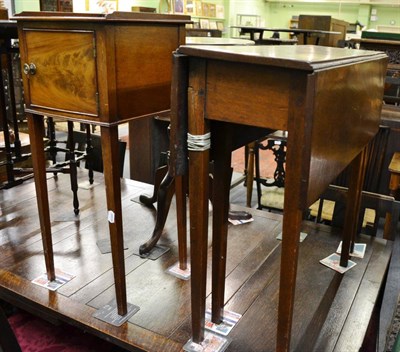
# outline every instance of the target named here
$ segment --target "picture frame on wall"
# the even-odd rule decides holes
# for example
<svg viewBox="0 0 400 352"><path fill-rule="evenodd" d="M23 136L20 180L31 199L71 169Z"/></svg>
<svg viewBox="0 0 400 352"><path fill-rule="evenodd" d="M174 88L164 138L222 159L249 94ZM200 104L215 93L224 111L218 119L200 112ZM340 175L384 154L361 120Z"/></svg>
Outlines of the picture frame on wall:
<svg viewBox="0 0 400 352"><path fill-rule="evenodd" d="M215 21L210 20L209 23L209 29L211 30L215 30L219 29L217 27L217 22Z"/></svg>
<svg viewBox="0 0 400 352"><path fill-rule="evenodd" d="M202 7L202 2L200 1L195 1L195 15L198 16L203 16Z"/></svg>
<svg viewBox="0 0 400 352"><path fill-rule="evenodd" d="M195 15L195 0L186 0L184 6L185 4L185 13L189 15Z"/></svg>
<svg viewBox="0 0 400 352"><path fill-rule="evenodd" d="M207 19L200 19L200 28L203 29L209 29L209 20Z"/></svg>
<svg viewBox="0 0 400 352"><path fill-rule="evenodd" d="M118 0L90 0L89 3L90 12L107 13L105 14L111 13L115 11L118 11Z"/></svg>
<svg viewBox="0 0 400 352"><path fill-rule="evenodd" d="M174 13L179 14L183 14L184 12L184 0L174 0L173 4L174 6Z"/></svg>

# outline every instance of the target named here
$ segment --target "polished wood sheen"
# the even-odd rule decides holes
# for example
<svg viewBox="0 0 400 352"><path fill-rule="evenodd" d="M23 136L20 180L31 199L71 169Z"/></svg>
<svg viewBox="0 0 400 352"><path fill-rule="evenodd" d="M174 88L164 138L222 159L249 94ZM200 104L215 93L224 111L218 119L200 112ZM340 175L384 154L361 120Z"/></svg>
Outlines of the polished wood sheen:
<svg viewBox="0 0 400 352"><path fill-rule="evenodd" d="M70 212L69 178L48 176L47 185L52 216L53 245L56 267L74 275L73 279L56 291L51 291L30 282L46 271L42 257L43 251L34 182L29 181L17 187L0 192L0 298L51 322L71 324L130 351L171 352L180 351L191 335L191 283L167 274L165 270L177 262L179 248L175 207L171 207L160 243L171 250L156 260L144 259L135 254L154 226L155 210L130 200L152 190L152 186L130 180L122 180L121 184L126 250L124 250L128 301L139 306L141 310L119 328L94 318L92 314L115 296L112 253L101 254L95 242L109 238L107 220L104 215L107 209L103 175L96 172L94 189L80 189L81 212L79 218L74 218ZM299 246L297 285L298 293L295 298L292 337L292 349L297 351L334 352L358 351L365 341L376 336L376 330L368 331L369 322L377 322L374 311L379 311L380 295L385 288L385 279L393 247L392 241L366 236L358 236L356 241L368 244L364 259L352 258L358 264L344 276L320 264L319 260L333 253L341 239L341 231L326 225L304 222L301 229L309 235ZM282 244L276 237L282 228L282 215L231 204L231 210L246 210L252 214L254 221L245 225L228 227L229 239L227 244L225 308L244 315L229 336L231 343L226 352L275 352L279 287L279 275ZM392 293L390 300L385 300L381 309L390 307L384 325L380 325L380 333L386 336L399 294L398 283L399 244L391 262L395 269L387 281ZM78 182L87 181L87 171L78 167ZM241 192L240 203L245 204L245 188L239 185L233 192ZM210 259L213 245L210 240L205 253ZM207 284L206 293L209 303L212 297L211 286ZM207 283L211 283L211 273L207 272ZM142 229L134 234L130 229ZM1 338L6 331L1 330Z"/></svg>
<svg viewBox="0 0 400 352"><path fill-rule="evenodd" d="M24 62L36 64L37 72L29 80L29 91L25 93L26 104L31 107L44 108L56 111L64 110L97 116L98 108L96 99L97 87L95 53L95 31L78 32L64 31L41 31L25 29L23 41L26 45L26 57Z"/></svg>
<svg viewBox="0 0 400 352"><path fill-rule="evenodd" d="M180 80L174 92L187 88L188 94L188 108L181 115L177 114L171 119L188 120L188 132L193 135L203 135L211 131L211 153L214 161L214 183L220 186L213 188L213 207L212 318L214 322L220 322L224 306L225 264L227 252L227 207L229 187L224 186L228 180L224 166L229 165L232 149L238 136L247 134L247 128L255 126L264 129L288 131L282 249L279 291L279 301L276 346L276 351L289 351L291 345L297 271L299 255L299 236L304 212L318 197L344 168L351 163L354 171L348 201L353 206L347 212L346 228L343 240L346 249L354 242L365 165L363 150L378 130L387 62L387 57L382 53L313 46L262 46L246 47L182 46L177 52L177 58L188 70L187 79ZM189 155L189 181L192 285L192 331L194 341L201 342L204 336L204 323L205 291L207 264L206 246L208 238L208 168L210 157L210 150L200 151L190 150ZM343 251L341 264L346 265L350 253Z"/></svg>
<svg viewBox="0 0 400 352"><path fill-rule="evenodd" d="M171 52L184 42L185 24L191 19L186 16L115 12L111 14L71 14L38 12L16 14L20 44L21 64L25 72L23 76L26 110L31 128L32 154L38 198L38 204L48 277L54 280L54 265L51 240L51 223L48 203L43 152L43 116L64 118L70 121L83 122L101 126L101 138L106 189L107 209L103 216L108 219L113 258L113 265L118 314L125 315L127 311L123 240L120 179L119 175L118 124L145 116L150 116L170 109Z"/></svg>

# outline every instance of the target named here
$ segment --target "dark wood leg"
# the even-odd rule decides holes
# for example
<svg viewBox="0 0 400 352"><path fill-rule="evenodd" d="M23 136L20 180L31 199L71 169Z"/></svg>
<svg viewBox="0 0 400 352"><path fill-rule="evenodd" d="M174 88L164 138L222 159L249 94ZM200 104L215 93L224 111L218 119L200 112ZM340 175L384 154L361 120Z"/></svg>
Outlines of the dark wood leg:
<svg viewBox="0 0 400 352"><path fill-rule="evenodd" d="M139 248L139 252L141 255L150 252L157 243L161 235L166 221L170 206L173 194L175 190L174 177L167 173L158 190L157 205L157 211L156 224L151 237L146 243L142 244Z"/></svg>
<svg viewBox="0 0 400 352"><path fill-rule="evenodd" d="M86 160L88 171L88 176L90 185L91 183L92 185L94 181L93 164L93 150L91 134L91 125L87 124L85 125L86 131Z"/></svg>
<svg viewBox="0 0 400 352"><path fill-rule="evenodd" d="M46 173L46 164L43 139L44 135L44 128L43 117L38 115L33 115L28 113L27 117L29 132L31 148L32 162L33 166L38 208L42 237L47 275L49 281L55 280L55 273L50 219Z"/></svg>
<svg viewBox="0 0 400 352"><path fill-rule="evenodd" d="M177 215L178 237L179 264L179 268L182 270L187 270L187 231L186 198L187 191L186 188L186 176L176 176L175 179L176 206Z"/></svg>
<svg viewBox="0 0 400 352"><path fill-rule="evenodd" d="M253 190L254 172L254 164L255 156L254 152L255 144L257 142L253 142L248 145L248 157L247 168L246 187L247 191L246 198L246 206L251 208L252 194Z"/></svg>
<svg viewBox="0 0 400 352"><path fill-rule="evenodd" d="M200 343L204 338L205 310L206 288L208 233L208 174L209 152L190 152L189 159L189 185L190 223L190 242L191 264L191 284L192 326L193 342Z"/></svg>
<svg viewBox="0 0 400 352"><path fill-rule="evenodd" d="M303 214L297 205L299 200L297 191L293 196L289 192L285 192L284 207L284 213L282 229L282 246L281 261L280 284L279 298L278 315L277 351L289 351L292 320L297 271L298 249L299 236L301 229ZM293 186L290 191L295 191ZM300 187L299 182L296 186ZM287 169L289 175L289 166Z"/></svg>
<svg viewBox="0 0 400 352"><path fill-rule="evenodd" d="M126 285L125 276L124 253L121 195L119 160L118 126L106 127L101 126L101 139L105 181L108 212L109 229L110 233L114 275L117 306L118 314L122 316L127 314Z"/></svg>
<svg viewBox="0 0 400 352"><path fill-rule="evenodd" d="M190 221L190 242L191 264L191 299L192 321L192 340L196 343L201 343L204 339L205 310L206 296L207 255L208 247L208 204L209 150L199 151L193 151L189 149L189 187ZM188 92L189 105L189 133L196 136L205 135L209 130L207 122L204 117L205 68L203 63L192 60L191 65L193 75L190 80Z"/></svg>
<svg viewBox="0 0 400 352"><path fill-rule="evenodd" d="M0 116L1 126L3 130L5 149L6 163L5 161L7 178L7 183L11 185L15 182L14 174L13 159L12 151L11 146L9 129L7 117L6 103L5 96L5 92L3 84L3 70L0 66L0 78L1 82L0 89ZM1 55L0 60L4 59ZM13 88L11 85L10 90Z"/></svg>
<svg viewBox="0 0 400 352"><path fill-rule="evenodd" d="M71 190L73 194L73 204L74 212L77 216L79 213L79 203L78 196L77 191L78 193L77 174L77 168L75 154L75 144L73 134L73 121L68 121L68 139L69 147L68 145L69 152L68 150L69 158L70 176Z"/></svg>
<svg viewBox="0 0 400 352"><path fill-rule="evenodd" d="M229 209L229 200L231 173L231 147L225 143L214 143L213 149L214 163L213 184L212 188L213 192L212 196L213 210L213 235L212 258L212 321L218 324L222 322L224 302L225 282L227 247L228 217ZM232 141L232 136L224 135L224 142ZM212 133L217 133L213 128Z"/></svg>
<svg viewBox="0 0 400 352"><path fill-rule="evenodd" d="M282 239L281 262L279 290L278 316L276 352L286 352L290 351L291 334L293 317L297 271L300 232L303 218L303 212L308 206L304 200L304 184L299 176L302 172L302 168L308 157L301 148L295 146L305 145L305 140L311 137L305 134L303 129L299 128L304 124L307 102L295 96L289 96L290 101L288 130L293 131L299 131L288 135L287 144L285 183L287 190L284 195L284 207L282 227ZM294 91L306 90L301 81L297 81L298 85Z"/></svg>
<svg viewBox="0 0 400 352"><path fill-rule="evenodd" d="M51 160L53 164L56 164L57 146L55 131L55 127L54 123L53 118L49 117L47 119L47 136L49 139L48 145L49 145L48 149L50 157ZM58 173L54 173L55 175Z"/></svg>
<svg viewBox="0 0 400 352"><path fill-rule="evenodd" d="M350 173L348 197L347 197L345 217L343 232L343 238L340 265L347 268L349 257L349 253L353 251L355 238L357 232L361 200L362 190L364 181L367 162L367 153L365 148L352 162L350 165Z"/></svg>
<svg viewBox="0 0 400 352"><path fill-rule="evenodd" d="M173 70L172 79L171 102L170 139L169 171L175 178L177 216L179 256L179 267L183 270L187 270L187 226L186 199L188 187L188 160L187 143L188 121L187 117L188 111L188 62L187 57L177 54L173 54Z"/></svg>
<svg viewBox="0 0 400 352"><path fill-rule="evenodd" d="M11 111L13 121L14 137L15 135L14 144L14 151L16 159L21 157L21 147L22 149L21 141L19 135L19 129L17 116L16 109L16 104L14 86L13 70L12 61L12 57L16 53L8 52L6 57L7 63L8 78L9 86L9 90L8 90L10 105L9 103L9 108Z"/></svg>

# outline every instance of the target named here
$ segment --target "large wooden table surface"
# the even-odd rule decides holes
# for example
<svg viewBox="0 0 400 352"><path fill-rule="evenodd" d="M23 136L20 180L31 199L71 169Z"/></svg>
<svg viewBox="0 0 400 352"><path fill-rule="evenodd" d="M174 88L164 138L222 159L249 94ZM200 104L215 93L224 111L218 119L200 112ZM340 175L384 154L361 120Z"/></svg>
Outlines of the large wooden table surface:
<svg viewBox="0 0 400 352"><path fill-rule="evenodd" d="M94 319L91 315L114 296L111 253L101 254L96 244L97 240L108 238L104 182L102 175L95 173L95 180L100 183L90 190L80 189L81 213L79 219L68 215L70 201L69 179L48 177L50 207L54 210L52 221L55 260L58 268L77 276L54 293L30 282L45 271L34 185L31 181L0 193L0 298L52 321L56 320L74 325L132 351L180 351L191 335L190 320L190 281L183 281L167 274L165 270L177 261L176 221L173 207L160 242L172 248L169 252L155 261L141 258L134 254L154 224L154 211L130 200L145 192L151 192L152 186L128 180L122 182L122 205L125 218L124 228L127 247L125 251L127 294L129 302L140 306L140 311L119 328ZM361 345L388 266L393 243L377 238L361 237L358 241L368 243L365 259L354 259L357 266L344 276L320 264L319 260L330 254L336 249L341 237L340 232L327 226L304 222L303 228L309 235L299 246L298 294L295 299L292 347L300 351L357 351ZM250 209L255 222L240 226L230 226L226 278L226 308L244 315L229 337L232 341L227 350L238 352L249 351L258 352L275 351L276 337L275 333L278 302L280 259L283 244L275 238L282 227L282 215ZM87 171L78 170L79 183L86 181ZM207 276L207 297L211 294L211 275ZM211 256L211 241L208 247L208 256ZM232 205L235 210L244 208Z"/></svg>
<svg viewBox="0 0 400 352"><path fill-rule="evenodd" d="M177 172L186 158L178 153L185 153L185 148L179 149L179 142L184 140L186 134L207 140L207 134L211 131L211 147L206 143L200 148L189 148L189 181L192 294L192 325L193 341L200 343L204 337L204 320L206 289L208 222L208 185L210 155L213 161L213 197L212 320L220 323L224 308L225 281L231 151L236 147L240 136L246 137L251 128L288 131L283 228L277 336L277 351L289 351L290 345L293 313L299 248L298 241L304 211L309 207L348 164L352 165L348 202L353 206L347 207L341 264L346 267L350 245L354 241L365 167L365 147L378 130L387 60L383 53L304 45L300 46L253 46L245 47L181 46L175 55L171 115L172 156L177 158ZM298 287L297 294L302 294Z"/></svg>

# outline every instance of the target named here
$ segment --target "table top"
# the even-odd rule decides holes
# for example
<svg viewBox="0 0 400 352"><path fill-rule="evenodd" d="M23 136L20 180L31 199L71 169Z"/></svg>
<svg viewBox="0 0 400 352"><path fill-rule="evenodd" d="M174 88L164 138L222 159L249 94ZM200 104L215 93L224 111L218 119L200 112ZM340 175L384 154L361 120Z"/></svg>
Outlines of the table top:
<svg viewBox="0 0 400 352"><path fill-rule="evenodd" d="M233 38L210 37L186 37L186 44L191 45L255 45L254 41L245 39Z"/></svg>
<svg viewBox="0 0 400 352"><path fill-rule="evenodd" d="M125 22L133 23L148 22L154 23L158 22L177 23L191 23L191 19L190 16L183 15L146 13L132 12L124 12L118 11L108 14L86 13L76 13L54 12L31 12L27 11L16 14L12 17L12 20L23 21L57 21L74 22L78 21L93 22L118 23Z"/></svg>
<svg viewBox="0 0 400 352"><path fill-rule="evenodd" d="M387 56L381 52L363 50L358 50L316 46L313 45L289 46L208 46L182 45L177 52L187 55L215 59L266 65L310 71L358 62L371 60Z"/></svg>
<svg viewBox="0 0 400 352"><path fill-rule="evenodd" d="M356 43L367 44L376 44L389 45L400 46L400 40L387 39L369 38L371 39L363 38L353 38L349 41Z"/></svg>
<svg viewBox="0 0 400 352"><path fill-rule="evenodd" d="M254 31L261 32L265 31L278 32L301 33L312 34L340 34L340 32L334 31L319 30L315 29L297 28L272 28L264 27L244 26L231 26L231 28L238 28L245 31Z"/></svg>

